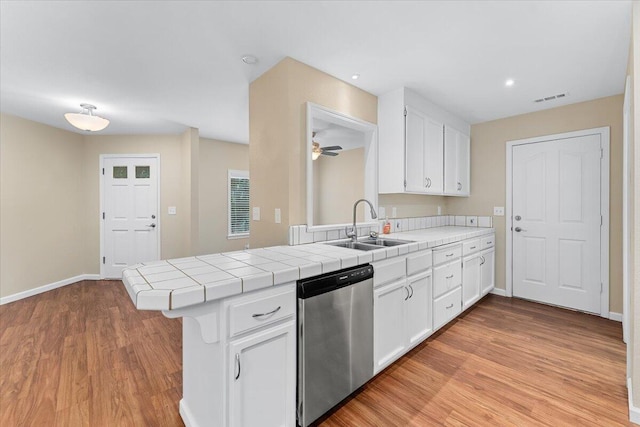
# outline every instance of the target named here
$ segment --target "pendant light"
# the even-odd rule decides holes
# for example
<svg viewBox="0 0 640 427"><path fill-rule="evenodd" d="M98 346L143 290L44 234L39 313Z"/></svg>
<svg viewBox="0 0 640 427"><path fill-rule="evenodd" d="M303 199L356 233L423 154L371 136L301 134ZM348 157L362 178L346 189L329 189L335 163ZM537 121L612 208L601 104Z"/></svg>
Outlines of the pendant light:
<svg viewBox="0 0 640 427"><path fill-rule="evenodd" d="M79 129L89 131L99 131L104 129L110 124L109 120L100 117L93 114L93 111L97 109L94 105L84 103L79 105L82 109L80 113L67 113L64 115L66 119L70 124Z"/></svg>

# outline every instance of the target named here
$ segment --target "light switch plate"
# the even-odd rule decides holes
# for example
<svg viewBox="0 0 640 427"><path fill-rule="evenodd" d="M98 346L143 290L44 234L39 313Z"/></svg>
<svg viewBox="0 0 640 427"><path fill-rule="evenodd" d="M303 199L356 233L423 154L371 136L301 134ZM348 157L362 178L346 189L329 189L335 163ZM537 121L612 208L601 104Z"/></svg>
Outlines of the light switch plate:
<svg viewBox="0 0 640 427"><path fill-rule="evenodd" d="M168 215L176 215L177 213L177 208L174 206L169 206L168 209Z"/></svg>
<svg viewBox="0 0 640 427"><path fill-rule="evenodd" d="M494 216L503 216L505 215L504 211L504 207L494 207Z"/></svg>
<svg viewBox="0 0 640 427"><path fill-rule="evenodd" d="M396 207L392 207L392 218L396 218L397 216L397 211Z"/></svg>
<svg viewBox="0 0 640 427"><path fill-rule="evenodd" d="M275 223L281 223L281 209L277 208L275 208Z"/></svg>
<svg viewBox="0 0 640 427"><path fill-rule="evenodd" d="M260 219L260 207L253 207L252 213L254 214L252 216L254 221L259 221Z"/></svg>
<svg viewBox="0 0 640 427"><path fill-rule="evenodd" d="M383 219L386 218L386 211L385 207L381 206L378 209L378 217L379 219Z"/></svg>

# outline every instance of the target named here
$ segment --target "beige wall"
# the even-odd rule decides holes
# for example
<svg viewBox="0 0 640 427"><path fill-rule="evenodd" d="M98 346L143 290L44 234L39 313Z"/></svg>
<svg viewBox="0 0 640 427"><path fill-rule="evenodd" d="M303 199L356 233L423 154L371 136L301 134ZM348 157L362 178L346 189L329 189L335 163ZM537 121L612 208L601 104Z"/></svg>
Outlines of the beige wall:
<svg viewBox="0 0 640 427"><path fill-rule="evenodd" d="M314 225L350 223L353 219L353 202L364 197L364 181L365 159L364 148L351 149L353 150L340 151L338 156L331 157L327 156L321 156L313 162L314 182L314 212L313 221ZM364 222L364 205L357 211L357 222Z"/></svg>
<svg viewBox="0 0 640 427"><path fill-rule="evenodd" d="M622 231L622 113L623 95L618 95L599 99L474 125L471 130L471 196L467 198L455 198L451 197L447 199L447 212L462 215L493 215L493 206L505 206L506 200L506 141L606 126L610 127L610 281L610 311L622 313L622 265L621 261ZM505 289L505 217L494 217L494 226L496 230L496 287Z"/></svg>
<svg viewBox="0 0 640 427"><path fill-rule="evenodd" d="M306 156L309 150L306 146L306 102L312 102L371 123L377 123L377 97L338 79L290 58L286 58L250 84L250 141L251 207L261 207L261 221L251 221L251 248L288 243L288 225L306 224ZM280 208L282 212L282 224L274 224L274 208Z"/></svg>
<svg viewBox="0 0 640 427"><path fill-rule="evenodd" d="M408 194L379 194L378 205L384 207L387 218L392 218L392 209L396 206L396 218L408 217L432 216L438 214L438 206L440 206L442 215L447 214L446 207L448 198L443 196L435 196Z"/></svg>
<svg viewBox="0 0 640 427"><path fill-rule="evenodd" d="M189 217L190 211L183 192L183 166L181 161L183 154L182 137L178 135L130 135L126 136L110 135L86 135L84 142L84 163L86 167L85 179L87 184L87 200L85 209L88 226L87 260L90 273L99 273L100 234L100 195L99 191L100 179L99 172L101 154L160 154L160 185L161 255L163 259L189 255L189 239L185 238L185 223ZM168 206L176 206L178 215L167 215Z"/></svg>
<svg viewBox="0 0 640 427"><path fill-rule="evenodd" d="M227 168L248 169L248 146L199 139L197 129L189 129L182 135L139 135L117 136L73 133L2 113L0 127L0 298L84 274L100 274L100 154L160 154L161 180L160 184L161 258L175 258L197 253L209 253L242 248L246 240L226 241L226 194ZM167 215L169 205L177 207L177 215Z"/></svg>
<svg viewBox="0 0 640 427"><path fill-rule="evenodd" d="M200 139L199 191L200 227L199 248L198 253L202 254L223 252L243 249L248 242L249 238L235 239L227 239L228 229L228 170L249 170L249 145L231 143L208 139ZM253 181L249 180L252 187Z"/></svg>
<svg viewBox="0 0 640 427"><path fill-rule="evenodd" d="M85 196L83 185L85 167L82 154L83 139L81 135L71 133L2 113L0 117L0 298L22 291L76 276L87 272L83 264L85 248L84 239L86 233L84 212Z"/></svg>

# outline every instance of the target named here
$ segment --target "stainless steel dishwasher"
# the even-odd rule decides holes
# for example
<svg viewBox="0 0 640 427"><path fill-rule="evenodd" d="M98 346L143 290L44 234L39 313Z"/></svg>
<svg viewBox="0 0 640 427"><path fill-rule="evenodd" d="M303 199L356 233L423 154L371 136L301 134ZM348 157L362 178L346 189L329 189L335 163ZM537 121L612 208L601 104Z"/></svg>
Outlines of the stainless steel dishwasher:
<svg viewBox="0 0 640 427"><path fill-rule="evenodd" d="M298 281L297 291L298 305L298 350L297 409L298 425L306 427L373 377L373 266L363 265Z"/></svg>

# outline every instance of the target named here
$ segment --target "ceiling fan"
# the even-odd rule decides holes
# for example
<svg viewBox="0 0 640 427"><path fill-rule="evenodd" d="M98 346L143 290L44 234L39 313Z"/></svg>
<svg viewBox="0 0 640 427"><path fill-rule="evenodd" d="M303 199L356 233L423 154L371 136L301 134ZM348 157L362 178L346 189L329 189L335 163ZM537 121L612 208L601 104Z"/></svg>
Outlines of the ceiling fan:
<svg viewBox="0 0 640 427"><path fill-rule="evenodd" d="M342 150L342 146L336 146L320 147L320 144L312 139L312 159L315 160L321 155L332 156L336 156L340 153L336 153L337 150ZM316 132L312 132L312 138L315 138Z"/></svg>

